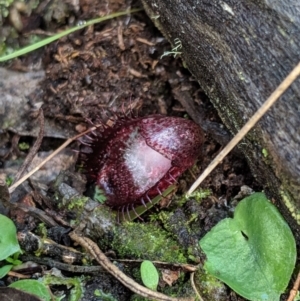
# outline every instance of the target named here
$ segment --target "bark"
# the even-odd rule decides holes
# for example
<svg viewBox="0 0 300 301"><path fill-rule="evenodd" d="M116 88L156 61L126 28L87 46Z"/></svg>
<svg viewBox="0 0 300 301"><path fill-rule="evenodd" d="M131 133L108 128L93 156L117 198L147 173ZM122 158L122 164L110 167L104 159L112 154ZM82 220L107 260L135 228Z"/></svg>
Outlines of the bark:
<svg viewBox="0 0 300 301"><path fill-rule="evenodd" d="M223 0L143 0L144 7L152 20L174 47L182 45L175 50L180 52L183 59L189 69L196 78L217 109L223 122L234 135L255 112L298 62L300 58L300 0ZM277 205L295 230L300 222L300 79L298 78L284 95L239 145L246 156L253 172L261 183L263 183L269 195L278 200Z"/></svg>

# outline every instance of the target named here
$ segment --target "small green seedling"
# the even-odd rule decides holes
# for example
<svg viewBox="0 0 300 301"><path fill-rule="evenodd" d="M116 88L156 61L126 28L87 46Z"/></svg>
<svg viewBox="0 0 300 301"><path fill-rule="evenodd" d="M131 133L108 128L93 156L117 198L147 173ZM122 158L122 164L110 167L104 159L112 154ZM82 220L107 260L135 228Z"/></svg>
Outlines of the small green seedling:
<svg viewBox="0 0 300 301"><path fill-rule="evenodd" d="M22 260L21 262L18 258L20 254L20 252L18 252L14 254L12 255L14 256L6 258L5 260L7 263L7 264L5 263L0 269L0 279L2 278L14 267L22 264Z"/></svg>
<svg viewBox="0 0 300 301"><path fill-rule="evenodd" d="M102 290L97 289L94 291L94 295L97 297L101 298L101 300L106 301L118 301L111 295L113 294L107 293L107 294L102 291Z"/></svg>
<svg viewBox="0 0 300 301"><path fill-rule="evenodd" d="M97 186L96 185L94 194L93 198L94 200L100 202L98 203L104 204L107 199L106 195L105 195L104 191Z"/></svg>
<svg viewBox="0 0 300 301"><path fill-rule="evenodd" d="M158 290L157 289L158 284L159 280L159 275L157 270L153 263L150 261L146 260L144 261L143 261L140 268L141 276L143 282L145 286L154 291Z"/></svg>

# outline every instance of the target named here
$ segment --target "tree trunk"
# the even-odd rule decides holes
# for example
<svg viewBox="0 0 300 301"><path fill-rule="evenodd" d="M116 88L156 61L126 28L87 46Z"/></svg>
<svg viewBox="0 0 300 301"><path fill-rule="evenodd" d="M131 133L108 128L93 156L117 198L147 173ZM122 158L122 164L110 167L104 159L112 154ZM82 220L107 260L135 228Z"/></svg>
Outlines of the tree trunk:
<svg viewBox="0 0 300 301"><path fill-rule="evenodd" d="M189 69L197 79L217 109L221 118L230 131L234 134L243 126L299 61L300 57L300 4L299 0L181 0L142 0L148 14L172 45L175 51L180 52L183 59ZM300 221L300 79L297 79L286 93L278 101L239 145L246 156L254 174L265 187L266 191L277 200L280 210L295 230Z"/></svg>

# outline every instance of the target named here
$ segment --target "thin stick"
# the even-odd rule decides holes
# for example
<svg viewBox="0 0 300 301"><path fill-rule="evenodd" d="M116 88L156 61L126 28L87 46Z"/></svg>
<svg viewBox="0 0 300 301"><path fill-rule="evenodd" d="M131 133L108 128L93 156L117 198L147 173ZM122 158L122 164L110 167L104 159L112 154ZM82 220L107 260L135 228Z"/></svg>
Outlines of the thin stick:
<svg viewBox="0 0 300 301"><path fill-rule="evenodd" d="M24 173L28 167L31 163L33 159L37 153L41 145L44 135L44 116L42 108L40 108L39 111L39 122L40 130L37 136L37 138L33 146L29 152L22 165L17 173L14 178L15 178L14 181L15 182L20 179L20 178Z"/></svg>
<svg viewBox="0 0 300 301"><path fill-rule="evenodd" d="M66 140L63 144L38 165L15 183L11 186L9 188L9 192L10 194L22 183L26 180L32 175L36 172L45 164L55 156L72 142L83 136L88 133L98 128L96 126L84 131L84 132Z"/></svg>
<svg viewBox="0 0 300 301"><path fill-rule="evenodd" d="M202 301L204 301L197 289L196 284L195 286L194 276L195 272L193 272L192 274L191 272L190 279L192 287L195 292L197 296L197 300Z"/></svg>
<svg viewBox="0 0 300 301"><path fill-rule="evenodd" d="M209 165L191 187L187 193L188 196L192 194L201 183L224 158L228 154L245 136L254 126L267 111L279 98L289 87L295 80L300 74L300 62L291 72L281 83L264 103L251 118L227 145Z"/></svg>
<svg viewBox="0 0 300 301"><path fill-rule="evenodd" d="M296 280L293 287L290 292L289 299L288 297L287 301L293 301L295 298L299 289L300 285L300 272L299 272Z"/></svg>

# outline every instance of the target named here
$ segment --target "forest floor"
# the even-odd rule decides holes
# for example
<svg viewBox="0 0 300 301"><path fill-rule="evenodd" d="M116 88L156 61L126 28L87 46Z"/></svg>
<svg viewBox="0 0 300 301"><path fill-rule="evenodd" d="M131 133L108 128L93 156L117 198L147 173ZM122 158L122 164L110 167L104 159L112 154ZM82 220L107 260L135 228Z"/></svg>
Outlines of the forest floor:
<svg viewBox="0 0 300 301"><path fill-rule="evenodd" d="M31 163L28 170L33 168L67 139L88 129L87 120L107 122L112 113L116 115L132 112L141 116L156 114L191 118L205 130L205 140L197 164L180 177L176 192L177 198L185 193L196 178L222 149L224 140L228 139L225 129L223 138L220 133L223 129L221 121L209 100L195 79L184 66L180 56L176 57L166 53L173 48L156 28L143 11L134 14L113 19L75 32L53 43L26 56L3 65L0 71L0 82L3 92L1 107L5 108L0 123L0 176L8 181L13 179L36 139L41 125L38 121L37 115L38 109L42 108L45 119L44 126L44 137L36 157ZM221 219L232 216L234 207L240 198L235 198L245 186L258 192L261 188L252 176L245 159L237 150L228 155L201 185L204 190L210 192L197 208L198 212L197 226L199 230L193 232L199 239ZM84 178L75 188L80 193L85 193L84 175L80 175L76 167L77 154L73 150L79 149L79 142L75 141L11 194L11 202L27 203L46 212L51 209L51 215L58 225L54 227L59 234L50 236L56 243L68 246L72 245L64 233L69 230L62 221L71 219L70 212L62 211L59 206L51 201L56 196L55 185L58 175L65 172ZM20 43L24 34L53 32L67 25L139 6L139 3L129 5L125 0L116 0L111 2L82 0L79 6L71 5L60 5L55 1L51 8L39 6L31 15L21 18L25 30L18 37ZM91 277L86 283L83 300L99 300L91 293L98 287L111 293L117 300L129 300L131 293L115 280L107 277L106 284L101 284L98 277ZM18 231L35 231L40 221L36 218L11 210L9 215L16 223ZM157 218L160 210L168 212L175 207L163 202L142 215L145 221L134 221L145 225L152 223L165 230L167 226ZM244 300L226 288L226 294L219 300ZM103 251L110 251L114 259L123 259L112 246L106 245ZM184 205L179 210L189 221L191 207ZM49 235L52 227L44 221ZM68 271L63 275L71 277L72 273ZM54 266L44 263L48 270ZM45 21L43 15L52 16ZM8 212L3 207L1 212Z"/></svg>

